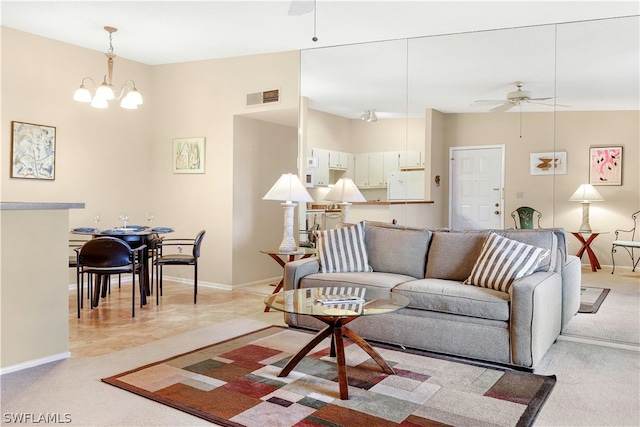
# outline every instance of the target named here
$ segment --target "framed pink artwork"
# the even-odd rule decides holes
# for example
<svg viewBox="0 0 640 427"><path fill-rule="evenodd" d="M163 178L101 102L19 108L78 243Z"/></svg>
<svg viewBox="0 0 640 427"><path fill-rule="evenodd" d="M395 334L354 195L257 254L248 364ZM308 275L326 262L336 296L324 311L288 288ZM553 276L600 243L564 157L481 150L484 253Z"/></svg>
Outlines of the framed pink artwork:
<svg viewBox="0 0 640 427"><path fill-rule="evenodd" d="M600 147L590 147L589 156L590 156L589 165L590 169L589 176L589 183L593 185L622 185L622 172L623 150L623 146L602 146Z"/></svg>

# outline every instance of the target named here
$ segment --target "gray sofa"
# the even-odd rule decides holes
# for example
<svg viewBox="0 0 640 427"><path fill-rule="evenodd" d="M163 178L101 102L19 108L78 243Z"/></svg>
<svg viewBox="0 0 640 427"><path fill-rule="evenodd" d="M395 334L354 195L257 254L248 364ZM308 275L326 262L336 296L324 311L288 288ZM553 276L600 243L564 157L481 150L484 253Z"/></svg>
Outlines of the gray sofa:
<svg viewBox="0 0 640 427"><path fill-rule="evenodd" d="M318 258L309 258L287 263L284 274L284 290L297 288L355 286L386 288L406 296L411 300L409 307L397 312L381 315L365 316L350 323L349 327L366 339L451 355L520 367L533 370L579 307L581 272L579 258L567 254L567 244L564 230L493 230L499 235L551 251L534 273L514 281L508 292L465 284L490 230L474 231L429 230L366 222L364 229L364 244L372 272L320 273ZM285 314L285 320L290 326L319 329L325 324L309 316Z"/></svg>

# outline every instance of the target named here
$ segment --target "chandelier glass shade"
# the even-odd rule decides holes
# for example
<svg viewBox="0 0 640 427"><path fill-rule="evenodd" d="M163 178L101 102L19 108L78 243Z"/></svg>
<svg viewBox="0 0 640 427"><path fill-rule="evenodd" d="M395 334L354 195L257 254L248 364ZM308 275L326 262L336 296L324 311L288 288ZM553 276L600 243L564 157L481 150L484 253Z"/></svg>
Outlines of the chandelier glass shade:
<svg viewBox="0 0 640 427"><path fill-rule="evenodd" d="M93 79L89 77L83 77L81 84L75 92L73 99L79 102L89 103L93 108L108 108L109 102L115 100L120 101L120 107L127 109L137 109L138 105L143 104L143 99L133 80L126 80L117 94L112 82L113 70L113 61L116 56L113 52L112 39L112 34L118 30L113 27L105 26L104 28L109 34L109 51L105 54L108 58L107 65L107 74L105 75L101 84L97 85ZM95 91L94 95L85 84L90 81Z"/></svg>

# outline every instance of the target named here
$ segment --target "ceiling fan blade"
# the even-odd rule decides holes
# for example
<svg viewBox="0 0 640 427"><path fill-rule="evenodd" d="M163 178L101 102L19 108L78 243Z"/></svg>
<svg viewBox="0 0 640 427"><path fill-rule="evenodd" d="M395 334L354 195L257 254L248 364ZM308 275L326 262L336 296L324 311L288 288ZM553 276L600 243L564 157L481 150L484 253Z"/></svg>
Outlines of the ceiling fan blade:
<svg viewBox="0 0 640 427"><path fill-rule="evenodd" d="M480 105L495 104L499 104L504 103L504 100L475 100L472 105Z"/></svg>
<svg viewBox="0 0 640 427"><path fill-rule="evenodd" d="M315 0L292 0L288 11L288 15L292 16L296 16L306 14L312 12L315 6Z"/></svg>
<svg viewBox="0 0 640 427"><path fill-rule="evenodd" d="M553 106L559 107L563 107L568 108L571 106L560 104L552 104L539 102L528 100L530 101L526 101L529 103L548 106L555 107Z"/></svg>
<svg viewBox="0 0 640 427"><path fill-rule="evenodd" d="M509 102L508 102L496 107L491 109L490 111L496 113L504 112L510 109L515 106L515 105Z"/></svg>
<svg viewBox="0 0 640 427"><path fill-rule="evenodd" d="M528 101L539 101L552 99L552 97L548 97L544 98L529 98Z"/></svg>

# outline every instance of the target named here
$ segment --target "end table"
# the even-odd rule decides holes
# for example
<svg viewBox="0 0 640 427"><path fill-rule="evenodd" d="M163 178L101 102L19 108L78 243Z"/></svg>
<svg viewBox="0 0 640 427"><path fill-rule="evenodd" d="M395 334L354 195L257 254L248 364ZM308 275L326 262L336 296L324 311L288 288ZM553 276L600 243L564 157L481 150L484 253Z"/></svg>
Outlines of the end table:
<svg viewBox="0 0 640 427"><path fill-rule="evenodd" d="M301 259L308 258L318 253L316 248L299 247L297 250L288 252L283 252L276 248L261 249L260 252L268 255L280 265L284 269L287 262L293 261L298 257ZM276 294L282 290L284 281L284 275L283 277L275 288L272 294ZM264 312L270 311L270 307L266 305Z"/></svg>
<svg viewBox="0 0 640 427"><path fill-rule="evenodd" d="M570 233L576 237L580 241L581 247L576 254L577 258L581 258L585 251L587 252L589 259L592 271L595 272L601 268L599 261L596 256L591 247L592 242L601 234L606 234L609 232L603 232L595 230L590 232L584 231L570 231ZM589 236L586 240L584 236Z"/></svg>

